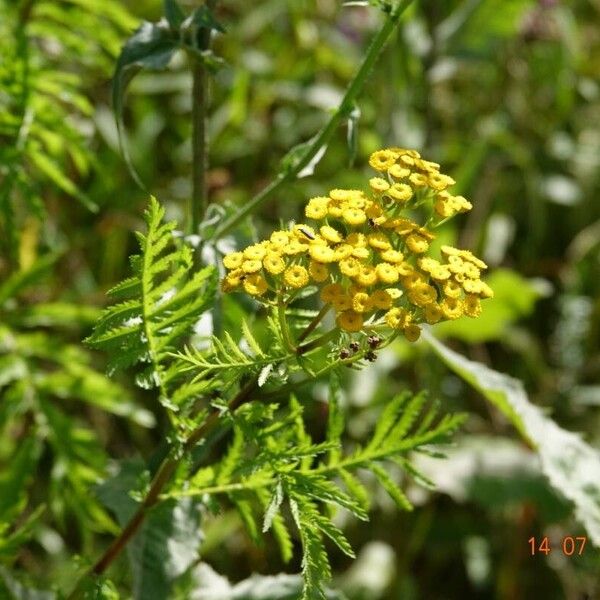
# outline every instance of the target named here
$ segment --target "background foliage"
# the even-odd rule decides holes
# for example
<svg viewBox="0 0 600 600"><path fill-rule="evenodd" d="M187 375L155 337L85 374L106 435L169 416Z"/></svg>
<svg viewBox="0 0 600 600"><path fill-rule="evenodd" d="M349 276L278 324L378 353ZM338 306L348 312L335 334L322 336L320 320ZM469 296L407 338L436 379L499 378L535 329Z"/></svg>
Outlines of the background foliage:
<svg viewBox="0 0 600 600"><path fill-rule="evenodd" d="M125 376L106 377L106 354L94 353L79 341L91 333L108 289L131 275L128 256L138 250L132 230L142 230L147 194L134 183L121 157L110 102L110 81L119 49L141 20L158 21L163 10L159 0L128 2L86 0L3 2L0 17L0 218L2 252L0 296L0 596L23 598L23 587L69 589L76 566L72 555L95 556L130 511L128 489L145 490L141 466L164 441L165 416L152 391L135 388ZM434 332L464 356L521 380L531 403L545 410L563 429L582 432L589 445L597 448L600 356L599 251L600 125L600 5L594 0L560 3L547 0L417 1L382 54L350 123L337 131L314 174L284 187L222 249L298 217L303 200L331 188L359 183L368 153L386 144L413 147L444 165L476 208L445 230L446 239L473 249L495 268L490 283L496 292L475 328L463 320L439 326ZM385 404L402 391L428 389L448 413L470 413L445 461L420 458L416 464L438 486L438 494L409 485L407 495L418 510L400 513L375 481L365 480L373 511L369 525L338 515L335 521L358 555L355 562L329 544L335 587L351 598L569 598L598 597L598 551L589 544L583 556L564 557L559 548L564 535L585 535L572 504L589 474L571 468L570 478L548 484L548 463L564 459L564 438L551 438L540 458L530 448L538 443L528 421L523 442L503 401L487 404L447 353L452 372L424 345L397 344L364 371L347 373L342 387L351 444L366 444ZM252 3L226 0L216 13L227 31L215 39L213 51L227 63L214 76L210 115L211 163L209 186L212 201L223 208L246 201L273 178L289 149L311 137L326 120L359 63L380 16L376 10L327 0L262 0ZM273 544L258 545L234 508L215 511L182 497L165 503L152 519L171 523L172 563L154 552L165 540L152 540L152 527L129 551L179 577L172 597L225 598L297 597L298 580L277 573L301 571L297 557L286 565ZM131 82L124 115L131 159L141 180L166 206L168 217L183 222L185 202L190 193L190 77L184 57L176 55L167 72L144 71ZM307 428L315 441L324 439L327 392L319 385L297 390ZM226 298L222 309L223 330L239 333L250 307L240 298ZM142 598L149 581L129 580L125 560L118 563L102 593L132 589ZM549 535L553 553L530 557L528 538ZM227 474L204 473L193 485L227 485ZM258 342L268 341L268 329L257 319ZM194 538L182 525L201 521ZM203 564L191 564L200 544ZM90 491L110 474L114 475L95 493Z"/></svg>

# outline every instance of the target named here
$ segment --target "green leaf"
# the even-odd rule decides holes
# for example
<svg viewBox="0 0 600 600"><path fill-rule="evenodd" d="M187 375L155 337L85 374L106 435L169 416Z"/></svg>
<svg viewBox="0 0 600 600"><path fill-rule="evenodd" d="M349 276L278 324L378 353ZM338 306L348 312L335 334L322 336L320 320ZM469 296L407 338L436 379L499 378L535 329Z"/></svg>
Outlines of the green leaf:
<svg viewBox="0 0 600 600"><path fill-rule="evenodd" d="M7 467L5 467L0 475L0 523L9 522L23 509L26 501L26 489L29 482L32 478L41 452L41 444L33 432L22 441Z"/></svg>
<svg viewBox="0 0 600 600"><path fill-rule="evenodd" d="M0 287L0 306L9 299L15 297L18 293L32 285L40 282L41 279L50 272L51 267L55 264L60 255L57 253L49 253L36 260L28 269L16 271L4 281Z"/></svg>
<svg viewBox="0 0 600 600"><path fill-rule="evenodd" d="M178 48L178 39L166 21L152 23L144 21L133 35L126 42L117 61L113 81L112 91L113 109L115 114L119 143L123 156L132 176L140 187L144 187L133 165L128 149L124 134L123 111L125 93L129 84L138 72L143 69L161 70L167 67Z"/></svg>
<svg viewBox="0 0 600 600"><path fill-rule="evenodd" d="M340 405L342 392L339 374L335 371L332 371L329 382L327 438L327 441L338 446L330 451L328 456L329 464L334 464L338 461L341 454L341 439L344 429L344 416Z"/></svg>
<svg viewBox="0 0 600 600"><path fill-rule="evenodd" d="M413 507L409 500L398 486L393 481L385 470L379 465L376 464L371 466L371 470L376 476L382 486L390 496L400 511L412 511Z"/></svg>
<svg viewBox="0 0 600 600"><path fill-rule="evenodd" d="M200 527L200 514L198 506L189 498L183 498L179 500L166 500L149 511L143 525L127 547L128 553L133 575L133 597L137 600L163 600L170 597L170 591L174 581L180 576L196 561L203 536ZM130 495L130 490L138 489L143 478L144 468L140 462L131 461L122 464L120 472L101 486L97 492L106 506L115 512L120 524L125 525L139 506Z"/></svg>
<svg viewBox="0 0 600 600"><path fill-rule="evenodd" d="M31 150L29 156L34 165L60 189L76 199L91 212L98 212L98 206L85 194L79 190L72 180L67 177L56 162L47 154L41 150L37 151Z"/></svg>
<svg viewBox="0 0 600 600"><path fill-rule="evenodd" d="M185 17L185 16L181 8L178 4L176 0L164 0L164 10L165 16L171 28L178 29L181 25Z"/></svg>
<svg viewBox="0 0 600 600"><path fill-rule="evenodd" d="M583 441L579 435L564 430L544 414L540 408L531 404L522 383L518 380L493 370L482 364L469 360L446 347L426 331L424 338L449 368L480 392L506 416L526 439L535 447L540 457L542 470L556 491L574 504L576 517L586 529L593 543L600 547L600 453Z"/></svg>
<svg viewBox="0 0 600 600"><path fill-rule="evenodd" d="M191 596L213 600L299 600L302 588L302 578L298 575L281 574L268 576L254 575L233 585L226 578L218 574L207 564L202 563L193 570L191 586L180 596L176 596L173 600L188 600ZM341 592L326 590L325 594L326 600L347 600ZM191 592L196 591L194 596Z"/></svg>
<svg viewBox="0 0 600 600"><path fill-rule="evenodd" d="M0 521L0 559L13 559L20 547L30 539L37 524L40 518L45 511L45 506L39 506L33 513L28 516L23 523L19 525L15 531L8 535L3 530L3 523Z"/></svg>

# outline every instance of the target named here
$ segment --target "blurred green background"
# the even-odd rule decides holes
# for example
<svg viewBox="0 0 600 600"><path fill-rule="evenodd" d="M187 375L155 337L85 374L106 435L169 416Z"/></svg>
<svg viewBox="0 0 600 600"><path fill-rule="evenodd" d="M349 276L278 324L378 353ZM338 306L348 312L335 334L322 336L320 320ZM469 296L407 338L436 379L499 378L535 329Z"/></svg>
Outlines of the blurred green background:
<svg viewBox="0 0 600 600"><path fill-rule="evenodd" d="M359 100L354 165L347 126L337 131L314 174L288 185L258 210L251 226L260 234L300 214L304 200L329 188L362 185L370 152L390 144L416 148L427 158L441 163L475 209L451 222L442 235L479 254L491 266L489 282L497 297L486 305L481 320L440 325L438 335L469 357L522 379L532 401L546 410L565 429L581 431L589 443L600 448L600 2L597 0L416 0L382 54ZM157 0L122 1L132 17L108 15L100 47L76 39L99 26L93 11L82 10L71 51L63 56L53 47L51 28L30 31L39 49L59 70L80 78L74 85L89 107L76 117L86 148L79 158L68 147L60 161L86 198L99 207L95 214L73 195L38 180L36 164L24 168L28 188L18 194L13 218L20 233L18 255L9 260L10 222L2 222L5 277L11 273L10 262L31 265L40 257L52 257L45 280L20 293L18 303L4 308L3 323L26 328L42 349L27 358L32 394L40 393L44 414L15 406L8 393L0 403L0 467L14 460L30 426L42 431L33 469L26 480L28 508L45 502L47 512L13 566L41 589L56 581L69 584L73 554L95 555L113 525L86 490L111 459L142 455L147 459L165 431L152 396L135 390L124 378L115 383L144 409L122 408L122 416L107 415L92 404L95 390L88 390L86 404L71 401L85 393L62 386L43 373L54 352L86 353L78 344L88 333L107 289L129 274L127 257L136 249L132 230L141 228L147 194L133 183L119 151L110 103L110 77L118 49L140 20L158 21L163 5ZM414 513L400 514L378 493L371 524L348 522L348 536L359 557L354 563L334 551L335 582L351 599L562 599L600 598L600 553L589 544L582 556L564 556L559 547L564 536L585 535L572 518L569 504L554 493L542 476L536 458L507 421L419 346L402 345L348 380L351 437L358 442L376 417L379 407L397 389L429 389L448 411L462 410L472 413L445 461L423 459L422 467L439 486L437 494L409 488ZM214 52L227 61L214 77L210 108L210 201L224 207L245 202L275 176L282 158L291 147L312 137L338 103L382 17L375 8L343 5L335 0L224 0L216 12L227 31L214 40ZM182 221L191 189L190 78L185 59L179 58L164 72L143 71L131 85L124 114L132 159L146 187L166 205L168 215ZM256 548L227 510L206 522L203 557L217 571L235 582L257 572L280 573L285 568L272 549ZM77 314L53 320L39 306L58 301L79 307ZM531 556L528 538L548 536L554 550L548 555ZM18 159L10 154L9 138L0 134L4 165ZM314 403L309 416L316 431L320 431L320 403ZM101 372L104 357L86 354L88 364ZM237 300L227 300L226 314L235 315ZM54 412L46 396L52 396L64 412ZM302 392L318 399L319 389ZM120 388L111 391L122 402Z"/></svg>

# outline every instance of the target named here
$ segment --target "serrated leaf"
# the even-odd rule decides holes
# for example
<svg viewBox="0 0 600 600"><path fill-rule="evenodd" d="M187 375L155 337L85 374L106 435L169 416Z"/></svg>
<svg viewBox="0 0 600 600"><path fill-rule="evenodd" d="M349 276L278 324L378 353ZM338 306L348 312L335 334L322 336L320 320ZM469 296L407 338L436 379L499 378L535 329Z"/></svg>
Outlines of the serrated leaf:
<svg viewBox="0 0 600 600"><path fill-rule="evenodd" d="M263 351L252 333L245 319L242 319L242 331L245 339L248 343L251 349L252 349L256 356L263 358L265 355Z"/></svg>
<svg viewBox="0 0 600 600"><path fill-rule="evenodd" d="M280 480L278 481L274 489L269 503L265 511L262 529L263 533L269 531L272 525L273 520L279 511L284 498L283 488Z"/></svg>
<svg viewBox="0 0 600 600"><path fill-rule="evenodd" d="M371 469L380 483L401 511L412 511L414 508L406 496L398 486L393 481L385 470L379 465L371 465Z"/></svg>
<svg viewBox="0 0 600 600"><path fill-rule="evenodd" d="M340 529L335 526L329 519L321 514L315 517L315 523L319 530L335 543L336 545L343 553L351 558L355 558L355 554L349 542Z"/></svg>
<svg viewBox="0 0 600 600"><path fill-rule="evenodd" d="M258 377L257 381L258 387L262 387L268 379L273 369L273 365L274 364L270 363L264 366L261 370Z"/></svg>
<svg viewBox="0 0 600 600"><path fill-rule="evenodd" d="M448 367L477 390L506 416L523 436L535 447L540 458L543 472L555 490L574 504L576 517L586 529L593 544L600 547L600 453L582 440L580 436L561 428L538 408L530 403L522 383L518 380L493 370L484 365L468 359L446 347L426 331L424 338Z"/></svg>

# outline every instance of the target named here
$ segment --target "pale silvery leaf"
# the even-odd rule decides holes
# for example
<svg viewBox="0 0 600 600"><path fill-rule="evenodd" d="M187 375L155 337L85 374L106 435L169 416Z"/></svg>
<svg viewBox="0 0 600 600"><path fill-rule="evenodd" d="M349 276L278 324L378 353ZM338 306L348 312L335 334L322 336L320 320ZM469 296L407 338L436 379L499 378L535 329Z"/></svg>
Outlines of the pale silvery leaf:
<svg viewBox="0 0 600 600"><path fill-rule="evenodd" d="M600 453L583 441L579 435L562 429L543 413L541 409L531 404L521 382L507 375L497 372L482 364L469 360L440 343L428 332L424 332L424 337L436 353L454 372L480 392L507 416L524 437L532 443L540 457L542 470L555 490L572 502L575 508L575 516L586 529L593 544L600 547Z"/></svg>

